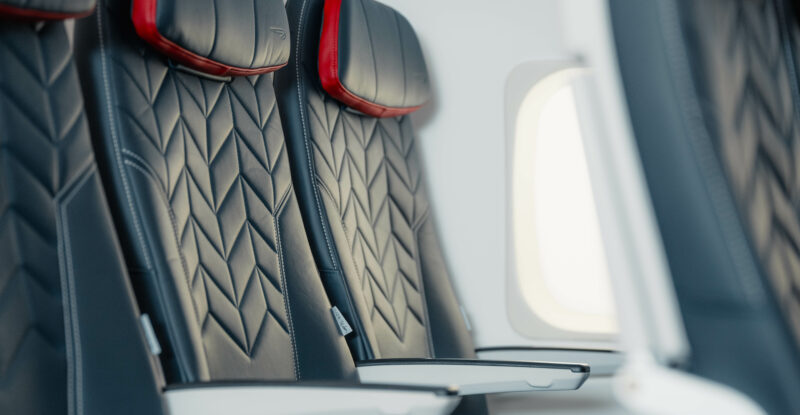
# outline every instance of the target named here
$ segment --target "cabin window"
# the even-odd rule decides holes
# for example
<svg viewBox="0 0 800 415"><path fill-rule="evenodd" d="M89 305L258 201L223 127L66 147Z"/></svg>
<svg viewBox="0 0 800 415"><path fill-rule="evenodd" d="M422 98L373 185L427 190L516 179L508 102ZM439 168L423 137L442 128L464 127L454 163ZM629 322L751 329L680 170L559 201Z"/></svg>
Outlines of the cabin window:
<svg viewBox="0 0 800 415"><path fill-rule="evenodd" d="M527 305L543 322L559 330L570 332L605 334L616 333L617 327L609 274L583 141L579 108L575 93L576 81L588 75L585 69L572 68L558 71L535 83L522 102L516 118L513 155L511 225L516 277Z"/></svg>

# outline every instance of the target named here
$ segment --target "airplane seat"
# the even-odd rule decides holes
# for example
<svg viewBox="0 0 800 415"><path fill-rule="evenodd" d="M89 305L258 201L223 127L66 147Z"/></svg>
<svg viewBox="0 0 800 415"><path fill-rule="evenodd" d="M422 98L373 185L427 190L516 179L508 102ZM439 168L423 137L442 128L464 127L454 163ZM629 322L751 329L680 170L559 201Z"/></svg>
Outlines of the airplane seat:
<svg viewBox="0 0 800 415"><path fill-rule="evenodd" d="M200 7L195 0L100 0L94 18L78 22L75 35L82 51L78 54L89 118L104 183L112 200L112 209L137 297L151 324L148 340L164 371L165 383L162 398L171 415L259 414L266 412L286 414L448 414L459 401L453 388L360 384L346 342L337 330L336 319L317 272L294 191L272 81L272 72L287 64L290 34L282 0L210 0Z"/></svg>
<svg viewBox="0 0 800 415"><path fill-rule="evenodd" d="M158 387L133 298L95 162L72 48L64 20L89 15L96 4L94 0L0 0L0 192L0 394L0 413L38 415L163 413L157 394Z"/></svg>
<svg viewBox="0 0 800 415"><path fill-rule="evenodd" d="M402 16L379 3L342 1L337 5L348 10L338 23L355 32L351 44L331 44L327 57L319 53L320 34L338 42L337 27L323 26L323 9L336 7L338 2L288 1L287 6L295 44L290 66L275 76L298 195L318 265L329 295L352 327L348 340L356 360L409 357L475 358L474 345L465 324L436 239L418 163L411 120L405 115L423 106L430 96L427 71L414 31ZM456 413L482 414L488 412L484 396L473 396L463 400ZM334 68L341 61L342 81L352 83L345 86L337 82L338 71L329 72L330 89L338 91L337 100L324 91L320 78L323 68ZM366 12L389 19L371 27ZM338 62L337 50L348 57ZM422 272L433 274L433 278L422 278Z"/></svg>
<svg viewBox="0 0 800 415"><path fill-rule="evenodd" d="M493 376L500 365L523 368L524 362L502 362L495 365L475 359L475 347L453 287L439 243L426 191L410 114L423 106L431 96L428 74L422 49L412 26L400 13L374 0L288 0L287 7L292 34L293 53L288 66L277 73L275 82L293 175L312 247L329 296L347 321L347 337L362 379L420 382L451 381L470 397L462 402L462 413L481 413L487 410L481 393L529 390L529 385L508 377L487 388L479 372ZM554 388L575 389L583 380L565 383L541 381ZM567 372L585 380L587 366L570 366ZM469 386L462 376L475 376L476 387ZM567 368L542 365L545 371ZM533 389L548 389L539 385Z"/></svg>
<svg viewBox="0 0 800 415"><path fill-rule="evenodd" d="M409 23L399 14L378 2L300 0L287 3L296 44L290 66L276 75L276 85L299 196L320 270L332 297L355 330L349 338L358 359L414 357L475 357L474 346L457 301L435 235L416 150L413 128L408 114L426 104L430 95L427 71L419 44ZM296 70L300 70L300 79L296 81ZM336 17L339 26L330 25Z"/></svg>
<svg viewBox="0 0 800 415"><path fill-rule="evenodd" d="M635 0L612 0L610 10L619 63L633 129L674 282L691 352L688 362L675 362L693 373L737 388L773 414L800 413L800 296L800 219L798 215L800 128L797 61L798 24L789 1L681 1L640 2Z"/></svg>
<svg viewBox="0 0 800 415"><path fill-rule="evenodd" d="M283 5L279 0L231 0L207 2L202 8L190 1L100 0L95 18L82 21L76 25L76 38L84 48L79 57L85 79L87 106L104 178L111 197L130 272L143 309L150 312L168 384L238 380L309 381L355 379L351 358L333 323L305 236L292 184L270 73L285 64L289 55L289 32Z"/></svg>

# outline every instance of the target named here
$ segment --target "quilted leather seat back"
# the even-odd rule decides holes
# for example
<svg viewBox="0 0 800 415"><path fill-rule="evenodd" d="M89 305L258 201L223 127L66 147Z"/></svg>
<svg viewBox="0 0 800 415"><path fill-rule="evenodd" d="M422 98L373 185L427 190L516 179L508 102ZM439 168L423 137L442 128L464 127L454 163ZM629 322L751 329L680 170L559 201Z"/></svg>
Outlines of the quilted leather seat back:
<svg viewBox="0 0 800 415"><path fill-rule="evenodd" d="M65 28L62 22L52 23L37 31L29 24L11 23L2 19L0 23L0 100L0 328L0 413L66 413L66 382L67 376L61 280L58 245L61 236L57 223L59 202L82 178L93 161L86 120L79 105L66 108L60 106L62 100L80 102L80 89ZM48 57L47 61L39 59L39 52Z"/></svg>
<svg viewBox="0 0 800 415"><path fill-rule="evenodd" d="M615 34L630 112L691 348L690 371L742 390L772 414L800 413L800 295L800 209L800 163L800 102L796 56L799 30L788 0L687 1L639 2L635 0L614 0L611 5Z"/></svg>
<svg viewBox="0 0 800 415"><path fill-rule="evenodd" d="M277 74L276 84L296 184L315 253L330 295L352 324L355 331L348 339L358 359L414 357L474 357L472 341L461 314L437 240L417 154L413 129L409 117L375 118L349 109L323 92L318 75L318 53L324 0L291 0L286 4L293 35L293 55L287 68Z"/></svg>
<svg viewBox="0 0 800 415"><path fill-rule="evenodd" d="M94 5L84 1L29 1L40 10L20 7L21 2L3 0L0 5L14 4L13 20L0 6L0 414L52 415L108 413L109 408L120 409L115 413L160 413L160 402L147 401L146 394L156 389L138 324L138 314L131 298L117 240L95 162L76 67L65 24L61 21L31 22L28 18L55 20L55 15L83 13ZM106 365L107 349L97 352L96 345L120 340L116 333L124 333L125 344L111 349L116 356L125 358ZM124 369L125 391L120 397L118 385ZM100 293L104 297L98 301L91 300ZM105 331L113 326L114 334Z"/></svg>
<svg viewBox="0 0 800 415"><path fill-rule="evenodd" d="M344 340L338 335L310 252L291 179L285 145L270 74L228 80L210 79L199 73L177 69L163 56L137 37L129 12L129 1L100 1L96 18L78 23L75 37L85 48L79 59L83 69L90 120L101 156L104 179L111 194L134 284L144 309L152 314L157 335L165 349L162 358L169 382L259 379L263 380L342 379L353 375L353 367ZM226 1L215 1L217 8L228 7Z"/></svg>

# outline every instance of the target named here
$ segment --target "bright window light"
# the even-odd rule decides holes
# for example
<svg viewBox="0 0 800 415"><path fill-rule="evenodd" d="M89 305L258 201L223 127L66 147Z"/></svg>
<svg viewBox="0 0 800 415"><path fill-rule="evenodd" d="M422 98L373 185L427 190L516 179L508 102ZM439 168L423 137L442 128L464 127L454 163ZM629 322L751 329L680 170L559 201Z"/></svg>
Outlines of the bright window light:
<svg viewBox="0 0 800 415"><path fill-rule="evenodd" d="M572 81L585 73L580 69L568 69L556 73L537 83L527 95L519 111L516 128L513 180L513 228L518 276L525 300L533 311L546 323L561 330L589 333L615 333L617 328L608 270L584 149Z"/></svg>

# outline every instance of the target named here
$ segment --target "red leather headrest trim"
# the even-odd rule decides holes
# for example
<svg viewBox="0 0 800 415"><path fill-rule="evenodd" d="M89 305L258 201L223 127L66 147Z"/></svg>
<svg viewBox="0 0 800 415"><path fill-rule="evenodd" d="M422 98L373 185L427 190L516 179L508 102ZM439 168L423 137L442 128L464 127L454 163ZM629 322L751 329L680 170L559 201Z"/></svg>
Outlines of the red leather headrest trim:
<svg viewBox="0 0 800 415"><path fill-rule="evenodd" d="M258 68L243 68L227 65L192 52L176 44L162 35L158 30L156 22L157 6L158 0L133 0L132 9L132 19L137 33L140 37L162 53L182 64L207 74L218 76L248 76L269 73L284 67L286 63L274 66Z"/></svg>
<svg viewBox="0 0 800 415"><path fill-rule="evenodd" d="M408 114L421 108L422 106L399 108L385 106L371 102L354 94L345 87L339 78L339 28L341 0L325 0L323 26L320 42L318 61L320 79L324 90L330 95L344 104L365 114L375 117L393 117Z"/></svg>
<svg viewBox="0 0 800 415"><path fill-rule="evenodd" d="M93 12L94 8L85 11L74 13L65 13L53 12L31 9L27 8L23 8L0 4L0 17L5 18L9 18L25 20L62 20L85 17L89 15Z"/></svg>

